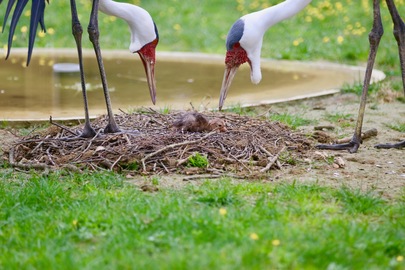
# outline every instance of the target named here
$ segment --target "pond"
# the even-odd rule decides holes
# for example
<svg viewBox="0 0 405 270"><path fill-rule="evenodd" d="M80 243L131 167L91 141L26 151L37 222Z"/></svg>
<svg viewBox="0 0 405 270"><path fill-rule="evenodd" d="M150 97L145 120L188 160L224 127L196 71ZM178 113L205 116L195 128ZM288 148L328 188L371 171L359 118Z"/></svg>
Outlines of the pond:
<svg viewBox="0 0 405 270"><path fill-rule="evenodd" d="M127 51L113 51L105 50L103 54L104 61L114 112L125 111L141 107L180 109L191 109L191 103L196 110L217 108L219 96L224 70L224 56L195 53L172 53L158 52L155 73L157 85L157 101L155 106L151 101L143 66L137 54L132 54ZM51 116L55 119L83 119L83 105L79 72L60 72L56 69L60 63L77 63L76 49L40 49L36 48L29 67L25 67L26 49L13 49L8 60L0 59L0 120L45 120ZM236 105L246 106L272 103L333 93L345 84L351 84L361 81L364 75L364 68L325 63L313 63L286 61L262 60L263 79L257 86L250 82L249 65L242 65L232 83L224 107ZM84 66L88 93L90 113L93 117L105 113L105 104L95 56L92 50L84 50ZM373 81L384 79L384 73L374 70Z"/></svg>

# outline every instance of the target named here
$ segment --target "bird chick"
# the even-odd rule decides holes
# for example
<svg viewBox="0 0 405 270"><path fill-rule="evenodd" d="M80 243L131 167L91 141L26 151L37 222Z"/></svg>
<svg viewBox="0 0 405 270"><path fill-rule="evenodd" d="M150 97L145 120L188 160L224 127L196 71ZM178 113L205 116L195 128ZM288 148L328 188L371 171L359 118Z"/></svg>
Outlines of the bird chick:
<svg viewBox="0 0 405 270"><path fill-rule="evenodd" d="M173 126L177 131L186 132L184 131L193 132L197 132L212 131L217 130L221 132L227 131L225 121L221 119L217 118L209 119L201 113L195 112L188 112L179 117L173 124Z"/></svg>

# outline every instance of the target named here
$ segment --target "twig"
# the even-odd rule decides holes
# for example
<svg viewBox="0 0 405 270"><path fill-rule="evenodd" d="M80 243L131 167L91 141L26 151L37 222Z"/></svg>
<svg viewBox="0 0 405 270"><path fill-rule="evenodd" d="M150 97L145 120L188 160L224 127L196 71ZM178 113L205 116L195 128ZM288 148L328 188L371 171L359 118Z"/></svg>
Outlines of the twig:
<svg viewBox="0 0 405 270"><path fill-rule="evenodd" d="M129 115L129 114L120 108L118 110L125 115Z"/></svg>
<svg viewBox="0 0 405 270"><path fill-rule="evenodd" d="M112 171L116 164L120 161L123 156L124 155L120 155L116 161L111 165L110 170Z"/></svg>
<svg viewBox="0 0 405 270"><path fill-rule="evenodd" d="M50 147L49 146L47 150L46 151L46 152L48 156L49 161L53 164L52 165L56 166L55 165L55 164L50 153Z"/></svg>
<svg viewBox="0 0 405 270"><path fill-rule="evenodd" d="M65 130L70 133L76 136L77 136L77 133L73 132L72 130L65 126L55 122L53 122L52 117L51 115L50 117L50 124L54 125L64 130Z"/></svg>
<svg viewBox="0 0 405 270"><path fill-rule="evenodd" d="M279 152L272 158L269 158L269 161L265 168L261 169L260 172L264 172L268 171L271 167L277 160L282 152L285 150L286 146L283 146Z"/></svg>
<svg viewBox="0 0 405 270"><path fill-rule="evenodd" d="M46 164L42 163L34 164L23 164L15 162L14 155L15 148L14 147L10 149L9 154L9 162L12 167L27 170L33 169L46 170L51 170L52 168Z"/></svg>
<svg viewBox="0 0 405 270"><path fill-rule="evenodd" d="M100 132L101 132L101 128L96 134L89 142L88 146L83 150L81 154L85 153L91 146L94 140L98 137Z"/></svg>
<svg viewBox="0 0 405 270"><path fill-rule="evenodd" d="M372 129L366 131L361 134L361 139L363 140L376 136L378 132L376 128L372 128ZM347 137L336 141L337 144L347 143L351 141L352 137Z"/></svg>
<svg viewBox="0 0 405 270"><path fill-rule="evenodd" d="M171 173L170 172L161 160L160 163L167 173Z"/></svg>
<svg viewBox="0 0 405 270"><path fill-rule="evenodd" d="M177 166L179 166L185 163L189 160L192 155L191 155L187 157L186 158L177 160L176 165Z"/></svg>
<svg viewBox="0 0 405 270"><path fill-rule="evenodd" d="M124 139L126 140L127 144L127 145L131 146L132 145L130 140L129 139L127 134L124 134Z"/></svg>
<svg viewBox="0 0 405 270"><path fill-rule="evenodd" d="M269 157L273 157L273 154L272 154L262 146L260 145L258 146L260 150L267 154Z"/></svg>
<svg viewBox="0 0 405 270"><path fill-rule="evenodd" d="M30 152L35 152L44 142L45 141L40 141L39 144ZM49 138L50 136L51 135L47 135L45 138L45 140Z"/></svg>
<svg viewBox="0 0 405 270"><path fill-rule="evenodd" d="M145 161L150 158L164 151L180 146L192 144L200 142L217 132L211 132L199 139L191 141L186 141L179 143L175 143L162 148L145 156L145 157L141 159L142 164L144 173L146 170L146 168Z"/></svg>
<svg viewBox="0 0 405 270"><path fill-rule="evenodd" d="M246 169L250 172L248 173L251 173L251 170L248 168L250 167L248 167L240 160L231 154L230 156L236 161L240 164Z"/></svg>

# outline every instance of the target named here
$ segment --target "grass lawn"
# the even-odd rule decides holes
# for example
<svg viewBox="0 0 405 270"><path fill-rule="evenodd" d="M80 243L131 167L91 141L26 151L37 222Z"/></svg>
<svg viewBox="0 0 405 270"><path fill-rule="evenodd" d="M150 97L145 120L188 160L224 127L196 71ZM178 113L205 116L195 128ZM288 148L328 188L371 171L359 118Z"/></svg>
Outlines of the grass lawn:
<svg viewBox="0 0 405 270"><path fill-rule="evenodd" d="M345 189L332 189L315 185L271 184L256 182L235 182L230 179L208 180L199 185L191 183L180 189L164 189L154 193L141 192L131 184L125 183L124 177L113 173L95 173L82 175L55 173L48 175L20 175L4 169L0 175L4 179L0 183L1 209L0 216L0 268L7 269L217 269L403 269L405 265L403 260L405 231L405 196L395 202L388 202L371 195Z"/></svg>
<svg viewBox="0 0 405 270"><path fill-rule="evenodd" d="M405 269L405 194L389 201L370 193L345 188L331 188L313 184L273 184L269 182L254 181L250 182L231 179L210 180L182 185L178 188L159 188L159 192L142 192L122 175L109 172L73 174L62 171L55 173L22 173L12 170L0 158L0 269ZM367 36L372 23L372 0L313 0L312 4L297 16L270 29L265 36L262 54L266 58L302 60L307 61L324 60L350 64L363 64L367 60L368 46ZM160 33L159 51L195 51L224 54L226 34L233 22L244 14L277 3L282 0L243 0L138 1L129 2L139 4L152 14ZM69 2L51 0L46 9L45 21L48 32L37 36L36 47L75 47L71 34ZM389 75L385 83L394 90L401 91L398 54L387 9L382 3L382 10L385 33L381 43L376 65ZM128 29L125 23L113 17L100 14L101 49L126 49L129 45ZM23 13L24 19L16 29L14 47L26 47L28 13ZM92 1L80 0L78 6L82 23L86 27ZM306 119L283 115L279 115L293 127ZM401 14L405 14L405 0L396 0ZM7 33L0 35L0 47L7 44ZM151 185L158 185L160 180L158 176L149 181ZM4 2L0 7L0 22L6 7ZM331 119L351 116L350 115L330 115ZM90 48L90 42L85 38L84 46ZM403 131L403 124L399 123L396 128Z"/></svg>

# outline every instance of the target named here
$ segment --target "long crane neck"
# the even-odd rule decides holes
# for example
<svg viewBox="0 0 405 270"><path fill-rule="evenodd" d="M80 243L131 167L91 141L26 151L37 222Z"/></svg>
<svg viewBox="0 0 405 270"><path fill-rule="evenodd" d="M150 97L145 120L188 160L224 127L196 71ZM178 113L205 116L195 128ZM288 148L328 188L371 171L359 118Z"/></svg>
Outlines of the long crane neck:
<svg viewBox="0 0 405 270"><path fill-rule="evenodd" d="M115 16L122 19L126 21L130 29L131 35L130 51L135 52L139 50L146 44L152 41L157 38L157 33L155 32L155 28L154 23L149 13L144 9L134 5L126 3L111 1L113 0L100 0L99 6L99 10L108 15Z"/></svg>
<svg viewBox="0 0 405 270"><path fill-rule="evenodd" d="M262 31L266 32L265 31L272 26L280 22L293 16L306 7L312 0L287 0L276 5L262 10L248 15L247 16L251 15L256 18L258 25L262 26Z"/></svg>
<svg viewBox="0 0 405 270"><path fill-rule="evenodd" d="M125 21L129 22L133 21L137 19L135 15L138 13L142 12L142 9L134 5L132 5L125 3L117 2L110 0L100 0L99 9L99 10L108 15L110 15L118 17L125 20Z"/></svg>

